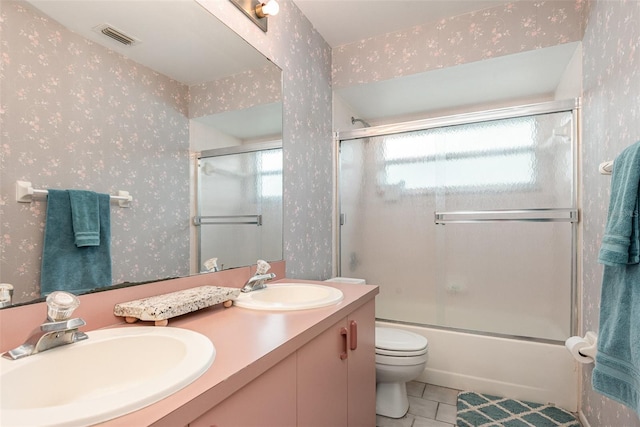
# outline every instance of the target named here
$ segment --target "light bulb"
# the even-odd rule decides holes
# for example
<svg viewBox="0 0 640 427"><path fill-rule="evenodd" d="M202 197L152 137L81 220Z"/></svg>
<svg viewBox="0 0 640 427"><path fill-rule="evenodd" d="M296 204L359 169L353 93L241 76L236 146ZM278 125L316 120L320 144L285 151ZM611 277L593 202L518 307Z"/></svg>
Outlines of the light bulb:
<svg viewBox="0 0 640 427"><path fill-rule="evenodd" d="M278 14L279 10L279 4L274 0L269 0L264 3L262 3L256 6L256 13L259 18L262 18L268 15L273 16Z"/></svg>

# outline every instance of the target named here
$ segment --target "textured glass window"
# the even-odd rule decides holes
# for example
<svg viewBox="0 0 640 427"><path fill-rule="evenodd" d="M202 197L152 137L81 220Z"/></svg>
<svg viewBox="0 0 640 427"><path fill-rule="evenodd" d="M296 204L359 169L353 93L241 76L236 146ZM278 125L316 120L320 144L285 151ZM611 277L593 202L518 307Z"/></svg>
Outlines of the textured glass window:
<svg viewBox="0 0 640 427"><path fill-rule="evenodd" d="M495 121L394 135L385 137L380 160L385 166L382 185L398 185L407 190L426 190L433 189L439 184L436 180L436 176L424 173L424 168L434 168L441 174L446 173L448 189L464 189L485 185L492 186L505 186L535 184L536 175L531 166L536 163L535 139L531 138L537 129L537 123L533 117L525 117L497 122Z"/></svg>
<svg viewBox="0 0 640 427"><path fill-rule="evenodd" d="M271 197L282 198L282 173L283 167L282 154L282 150L268 150L259 153L261 166L260 171L260 192L263 197Z"/></svg>

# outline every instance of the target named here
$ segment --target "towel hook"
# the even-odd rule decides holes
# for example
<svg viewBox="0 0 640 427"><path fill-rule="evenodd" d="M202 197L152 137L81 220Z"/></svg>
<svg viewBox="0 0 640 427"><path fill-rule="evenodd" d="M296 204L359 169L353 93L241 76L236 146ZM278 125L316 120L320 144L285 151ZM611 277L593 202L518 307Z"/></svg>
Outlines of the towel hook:
<svg viewBox="0 0 640 427"><path fill-rule="evenodd" d="M607 161L599 164L599 170L600 174L607 175L611 175L612 173L614 161Z"/></svg>

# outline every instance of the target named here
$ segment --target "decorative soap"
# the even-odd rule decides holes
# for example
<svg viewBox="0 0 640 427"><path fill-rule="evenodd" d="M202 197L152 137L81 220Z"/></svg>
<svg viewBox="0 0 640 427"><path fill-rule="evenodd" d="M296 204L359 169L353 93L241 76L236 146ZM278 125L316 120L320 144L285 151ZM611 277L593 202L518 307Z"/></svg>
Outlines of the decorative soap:
<svg viewBox="0 0 640 427"><path fill-rule="evenodd" d="M168 319L215 305L223 302L226 308L231 306L231 302L237 298L240 292L240 288L234 288L211 286L203 286L185 290L117 304L114 307L114 315L124 317L127 323L132 323L138 320L155 321L156 326L164 326L168 325Z"/></svg>

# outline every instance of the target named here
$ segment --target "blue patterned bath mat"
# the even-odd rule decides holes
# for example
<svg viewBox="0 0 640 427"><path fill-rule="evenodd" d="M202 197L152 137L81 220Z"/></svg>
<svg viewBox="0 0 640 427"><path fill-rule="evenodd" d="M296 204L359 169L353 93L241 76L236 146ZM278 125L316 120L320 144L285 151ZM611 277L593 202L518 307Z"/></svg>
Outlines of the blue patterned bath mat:
<svg viewBox="0 0 640 427"><path fill-rule="evenodd" d="M458 395L457 404L457 427L559 427L581 427L580 422L569 412L552 405L545 405L531 402L523 401L472 392L462 392Z"/></svg>

